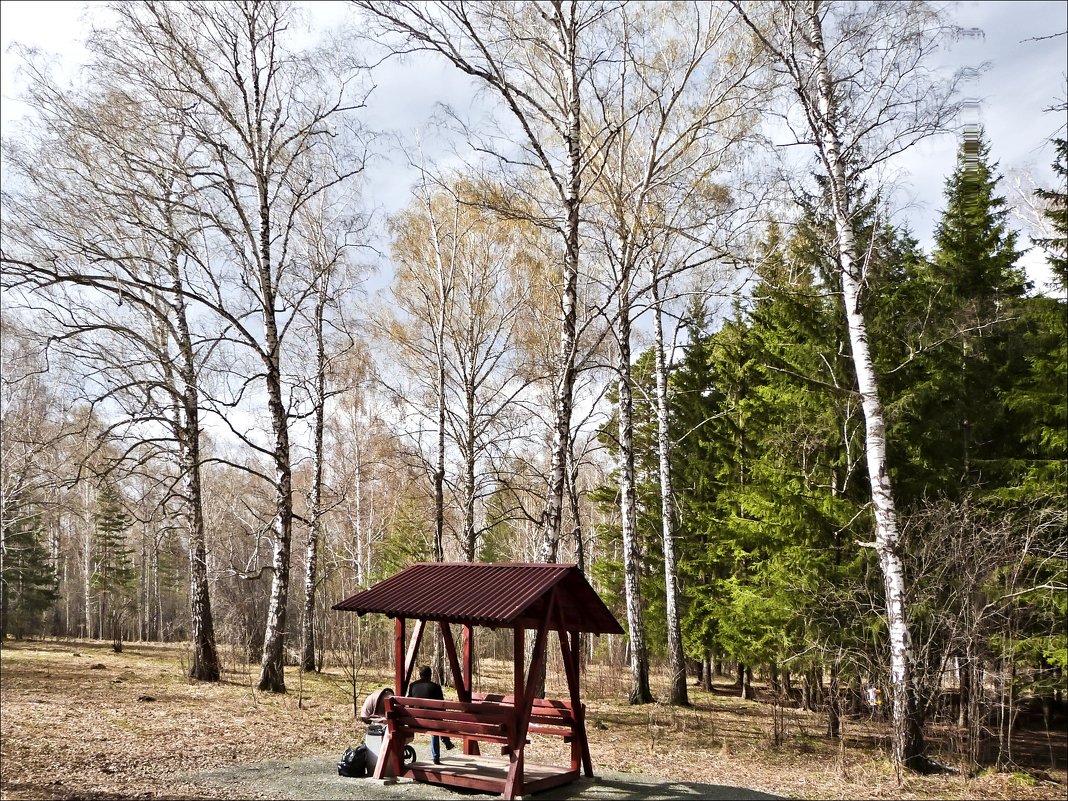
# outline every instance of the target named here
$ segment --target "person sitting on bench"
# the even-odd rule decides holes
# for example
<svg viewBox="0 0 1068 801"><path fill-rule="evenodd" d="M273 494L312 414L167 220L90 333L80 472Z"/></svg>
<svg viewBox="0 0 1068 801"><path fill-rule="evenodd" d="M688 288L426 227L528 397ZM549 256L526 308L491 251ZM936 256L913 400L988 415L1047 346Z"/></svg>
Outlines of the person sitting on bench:
<svg viewBox="0 0 1068 801"><path fill-rule="evenodd" d="M419 672L420 679L409 686L408 697L445 701L441 685L432 680L432 669L425 665L420 667ZM434 764L440 764L440 748L438 735L431 735L431 757ZM451 738L442 736L446 749L450 750L454 747Z"/></svg>

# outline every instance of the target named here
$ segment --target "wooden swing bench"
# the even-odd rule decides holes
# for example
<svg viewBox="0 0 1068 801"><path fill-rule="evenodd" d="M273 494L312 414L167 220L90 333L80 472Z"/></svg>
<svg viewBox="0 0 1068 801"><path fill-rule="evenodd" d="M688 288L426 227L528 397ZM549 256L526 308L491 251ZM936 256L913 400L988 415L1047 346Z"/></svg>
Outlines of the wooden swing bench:
<svg viewBox="0 0 1068 801"><path fill-rule="evenodd" d="M467 703L418 698L392 696L386 700L387 720L393 719L396 736L401 737L417 734L435 735L473 741L502 743L501 755L507 755L513 738L514 708L514 695L472 693L472 702ZM567 743L573 742L578 724L570 703L556 700L535 698L526 733L560 737Z"/></svg>
<svg viewBox="0 0 1068 801"><path fill-rule="evenodd" d="M392 736L406 737L410 734L428 734L460 739L509 744L512 740L511 726L513 717L505 708L498 704L473 702L468 703L419 698L393 696L386 701L387 720L391 727Z"/></svg>
<svg viewBox="0 0 1068 801"><path fill-rule="evenodd" d="M435 766L420 762L399 767L397 775L423 781L505 794L510 797L508 787L515 742L517 738L514 696L474 694L471 703L395 696L386 700L387 723L390 737L401 743L416 734L444 736L464 740L463 754ZM572 782L580 776L582 734L577 733L578 723L567 702L535 698L526 733L560 737L572 744L573 758L569 768L522 763L523 793L531 793ZM494 743L499 745L501 756L510 760L483 756L480 752L479 743ZM529 738L524 738L523 745L529 744ZM593 775L591 765L587 775Z"/></svg>
<svg viewBox="0 0 1068 801"><path fill-rule="evenodd" d="M332 607L340 611L382 612L395 618L395 657L397 694L385 699L386 737L375 771L375 778L409 777L419 781L500 793L507 799L561 785L593 773L585 726L585 707L579 693L578 632L622 633L622 629L575 565L547 564L421 563L410 567L387 580ZM514 628L514 693L506 695L472 692L473 662L473 627L477 625ZM452 672L458 701L406 697L426 622L436 620ZM570 696L569 701L535 698L535 679L544 670L548 632L557 631ZM448 754L439 765L421 761L405 765L400 757L403 746L417 734L435 735L464 740L461 755ZM524 753L531 734L561 738L572 747L569 767L526 763ZM526 629L536 631L529 671L524 664ZM449 623L463 625L462 666ZM500 756L483 756L479 743L493 743L500 748ZM416 624L405 650L405 619L415 618Z"/></svg>

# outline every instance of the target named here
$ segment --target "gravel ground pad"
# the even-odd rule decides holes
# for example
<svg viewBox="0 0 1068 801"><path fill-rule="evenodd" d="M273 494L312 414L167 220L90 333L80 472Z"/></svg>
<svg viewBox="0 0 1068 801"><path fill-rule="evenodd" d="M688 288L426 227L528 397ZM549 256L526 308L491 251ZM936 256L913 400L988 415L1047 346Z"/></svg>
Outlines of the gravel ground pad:
<svg viewBox="0 0 1068 801"><path fill-rule="evenodd" d="M210 798L213 787L265 798L305 801L363 799L370 801L402 801L406 799L454 799L458 801L481 799L499 799L497 795L451 788L404 779L397 781L338 777L336 769L338 754L314 758L265 761L219 770L187 774L182 778L198 787ZM742 800L775 799L780 797L738 787L672 781L644 775L598 771L596 776L525 797L543 801L567 800L582 801L681 801L685 799L738 799Z"/></svg>

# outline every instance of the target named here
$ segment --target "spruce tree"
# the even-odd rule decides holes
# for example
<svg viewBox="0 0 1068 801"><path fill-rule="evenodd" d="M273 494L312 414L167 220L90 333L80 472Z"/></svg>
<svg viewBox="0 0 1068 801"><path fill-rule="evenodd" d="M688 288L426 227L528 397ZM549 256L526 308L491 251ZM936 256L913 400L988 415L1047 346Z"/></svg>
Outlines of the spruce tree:
<svg viewBox="0 0 1068 801"><path fill-rule="evenodd" d="M45 532L35 511L27 504L15 500L7 504L3 521L3 533L0 550L0 643L10 633L17 639L25 635L40 632L44 614L58 598L57 580L54 566L43 543Z"/></svg>
<svg viewBox="0 0 1068 801"><path fill-rule="evenodd" d="M94 514L93 567L91 586L97 593L98 612L101 638L110 633L115 651L122 651L122 623L132 601L135 587L135 575L131 550L127 542L126 533L133 522L114 484L105 479L98 492L96 510Z"/></svg>
<svg viewBox="0 0 1068 801"><path fill-rule="evenodd" d="M1052 539L1040 546L1047 553L1063 553L1063 534L1068 518L1068 301L1063 294L1068 288L1068 185L1068 139L1055 140L1057 155L1053 170L1062 178L1059 188L1039 192L1048 201L1047 214L1057 235L1039 242L1048 252L1051 266L1062 293L1060 297L1040 296L1027 299L1018 329L1027 364L1027 370L1006 394L1008 407L1021 419L1022 444L1026 452L1013 482L1002 493L1002 497L1028 509ZM1068 678L1068 640L1063 623L1068 613L1068 593L1055 589L1064 585L1065 565L1063 559L1044 561L1037 573L1037 590L1026 597L1031 608L1026 616L1029 624L1017 647L1020 652L1037 662L1041 695L1064 692ZM1059 669L1058 678L1051 684L1049 668Z"/></svg>
<svg viewBox="0 0 1068 801"><path fill-rule="evenodd" d="M671 416L672 470L677 509L680 586L683 591L682 625L685 650L689 656L700 661L709 672L715 658L724 656L718 635L722 604L722 583L730 573L718 529L720 496L724 472L730 472L732 443L723 420L726 400L723 393L726 381L713 373L712 351L713 341L705 309L698 302L690 311L686 328L686 345L683 357L671 374L672 412ZM706 687L711 683L711 673L705 671Z"/></svg>
<svg viewBox="0 0 1068 801"><path fill-rule="evenodd" d="M686 528L686 569L690 609L687 625L691 654L713 651L756 665L788 659L792 669L810 671L810 688L818 684L820 671L829 667L833 681L853 679L836 660L846 650L872 661L872 641L857 633L881 628L878 619L857 619L868 553L855 547L871 526L866 510L869 491L864 478L863 422L856 396L844 314L836 300L830 227L817 202L810 202L788 241L772 226L759 256L758 280L750 301L714 334L691 335L686 357L674 377L679 502ZM868 311L874 351L881 364L901 362L922 303L914 284L924 261L913 238L879 222L874 200L863 204L856 219L856 238L870 255L867 265L869 297L892 300ZM837 732L835 714L829 728Z"/></svg>
<svg viewBox="0 0 1068 801"><path fill-rule="evenodd" d="M1046 216L1050 220L1055 236L1037 241L1046 251L1061 293L1061 297L1041 296L1026 299L1018 331L1027 364L1027 370L1006 394L1008 407L1021 418L1022 441L1026 448L1022 470L1007 493L1063 511L1068 509L1068 329L1068 304L1064 294L1068 289L1068 145L1068 139L1055 139L1057 155L1053 166L1062 183L1057 188L1040 190L1036 193L1047 202Z"/></svg>
<svg viewBox="0 0 1068 801"><path fill-rule="evenodd" d="M930 307L928 341L940 343L922 353L914 366L908 442L913 446L908 459L924 471L929 482L925 494L957 498L966 493L1003 485L1012 459L1018 457L1019 431L1003 401L1005 391L1025 368L1014 326L1028 283L1018 263L1017 234L1008 224L1009 209L1004 197L996 193L1000 175L990 159L990 147L981 133L976 141L964 141L958 153L957 164L946 184L946 206L935 232L935 247L927 277Z"/></svg>
<svg viewBox="0 0 1068 801"><path fill-rule="evenodd" d="M1035 194L1047 202L1047 207L1044 213L1053 228L1054 236L1037 240L1036 244L1046 249L1052 270L1062 292L1068 290L1068 189L1065 184L1068 180L1068 138L1054 139L1056 156L1053 166L1054 171L1060 178L1060 186L1054 189L1038 189Z"/></svg>
<svg viewBox="0 0 1068 801"><path fill-rule="evenodd" d="M967 311L990 317L998 303L1022 295L1026 288L1026 277L1016 264L1021 254L1017 247L1017 233L1007 224L1010 211L1005 197L997 194L997 185L1001 178L997 164L990 161L990 145L980 131L976 141L966 140L959 149L955 169L946 182L946 207L936 228L931 274L949 296Z"/></svg>

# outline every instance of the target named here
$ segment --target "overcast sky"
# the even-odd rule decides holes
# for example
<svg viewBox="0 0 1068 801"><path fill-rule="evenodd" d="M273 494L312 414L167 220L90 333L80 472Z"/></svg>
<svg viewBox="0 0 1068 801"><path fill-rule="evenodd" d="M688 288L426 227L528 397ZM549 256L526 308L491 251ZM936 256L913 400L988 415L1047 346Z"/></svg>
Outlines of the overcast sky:
<svg viewBox="0 0 1068 801"><path fill-rule="evenodd" d="M1011 182L1053 185L1053 149L1047 140L1065 127L1065 114L1042 111L1065 98L1068 37L1055 35L1068 29L1068 4L1062 0L1038 2L1002 2L969 0L955 5L954 12L960 26L983 29L984 36L963 40L944 56L947 69L990 62L990 69L966 86L965 95L979 101L979 121L985 126L994 157ZM3 0L0 4L0 80L0 129L6 135L25 110L19 102L18 59L8 51L14 41L58 54L64 64L76 65L85 54L78 41L85 28L85 3L68 0L41 2ZM442 99L461 110L472 105L472 83L457 71L427 58L403 65L391 61L375 76L377 87L368 110L368 118L410 138L424 131ZM951 135L927 141L905 155L897 166L905 189L903 217L926 249L930 247L932 230L942 207L944 179L953 166L957 142ZM369 176L367 195L387 213L405 203L415 172L405 167L405 158L398 155L381 162ZM353 14L346 2L318 2L309 4L317 24L330 25Z"/></svg>

